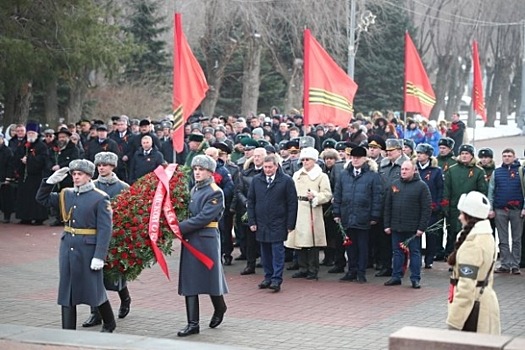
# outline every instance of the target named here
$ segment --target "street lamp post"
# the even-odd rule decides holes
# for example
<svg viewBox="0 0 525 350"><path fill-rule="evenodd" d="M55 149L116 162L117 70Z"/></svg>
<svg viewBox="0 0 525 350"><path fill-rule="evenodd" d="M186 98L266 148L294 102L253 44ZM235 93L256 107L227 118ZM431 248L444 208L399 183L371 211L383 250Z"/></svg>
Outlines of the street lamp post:
<svg viewBox="0 0 525 350"><path fill-rule="evenodd" d="M360 12L359 23L356 25L356 0L346 0L346 7L347 19L346 23L347 27L348 57L348 61L347 72L348 76L354 79L355 59L360 33L363 31L368 31L368 26L375 23L375 17L371 11L367 10ZM356 36L356 28L357 30L357 39Z"/></svg>
<svg viewBox="0 0 525 350"><path fill-rule="evenodd" d="M521 99L519 113L516 118L516 122L518 127L522 129L522 134L525 133L525 20L522 23L521 38L522 36L522 67L521 90Z"/></svg>

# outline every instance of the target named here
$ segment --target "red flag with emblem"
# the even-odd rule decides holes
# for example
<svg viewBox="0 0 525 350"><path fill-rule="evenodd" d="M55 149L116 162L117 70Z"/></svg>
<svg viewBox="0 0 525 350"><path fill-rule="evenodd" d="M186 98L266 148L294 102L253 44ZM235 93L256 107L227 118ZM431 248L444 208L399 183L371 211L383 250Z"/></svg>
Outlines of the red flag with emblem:
<svg viewBox="0 0 525 350"><path fill-rule="evenodd" d="M309 29L306 29L304 34L304 124L308 125L320 123L333 123L337 125L347 125L352 117L353 111L353 100L358 86L337 64L316 40L311 34Z"/></svg>
<svg viewBox="0 0 525 350"><path fill-rule="evenodd" d="M483 92L483 87L482 74L480 66L479 56L478 49L478 45L477 41L473 41L473 89L472 94L473 108L476 114L481 116L486 123L487 119L484 99Z"/></svg>
<svg viewBox="0 0 525 350"><path fill-rule="evenodd" d="M173 87L173 95L174 123L172 135L173 148L177 152L183 151L184 143L184 123L200 104L205 97L208 89L208 85L204 73L192 52L184 34L182 28L181 13L175 13L174 19L175 23L174 38Z"/></svg>
<svg viewBox="0 0 525 350"><path fill-rule="evenodd" d="M417 50L408 32L405 35L405 62L404 111L418 113L425 117L429 118L432 108L436 101L434 92L424 66Z"/></svg>

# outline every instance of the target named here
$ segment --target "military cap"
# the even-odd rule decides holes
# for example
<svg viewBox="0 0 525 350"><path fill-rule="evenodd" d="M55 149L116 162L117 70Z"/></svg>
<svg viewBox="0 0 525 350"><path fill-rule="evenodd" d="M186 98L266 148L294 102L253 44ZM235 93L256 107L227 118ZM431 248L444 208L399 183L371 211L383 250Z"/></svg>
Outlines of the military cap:
<svg viewBox="0 0 525 350"><path fill-rule="evenodd" d="M278 144L278 146L279 150L283 150L287 148L287 144L288 140L281 140Z"/></svg>
<svg viewBox="0 0 525 350"><path fill-rule="evenodd" d="M223 125L219 125L215 127L215 132L223 132L225 135L226 133L227 132L225 127Z"/></svg>
<svg viewBox="0 0 525 350"><path fill-rule="evenodd" d="M264 122L263 123L263 127L270 127L272 126L272 122L270 121L266 121Z"/></svg>
<svg viewBox="0 0 525 350"><path fill-rule="evenodd" d="M481 148L478 152L478 156L479 158L486 157L492 158L494 157L494 153L492 149L490 148Z"/></svg>
<svg viewBox="0 0 525 350"><path fill-rule="evenodd" d="M402 149L404 144L402 139L387 139L385 143L386 145L385 150L387 151L391 151L397 149Z"/></svg>
<svg viewBox="0 0 525 350"><path fill-rule="evenodd" d="M293 139L288 141L286 147L287 150L292 151L299 151L299 138L295 138Z"/></svg>
<svg viewBox="0 0 525 350"><path fill-rule="evenodd" d="M263 148L270 144L269 142L263 139L259 139L261 140L257 140L257 142L259 146L259 147L263 147Z"/></svg>
<svg viewBox="0 0 525 350"><path fill-rule="evenodd" d="M115 153L111 152L100 152L95 155L94 162L95 166L99 165L100 164L107 164L112 165L117 168L118 161L118 157Z"/></svg>
<svg viewBox="0 0 525 350"><path fill-rule="evenodd" d="M190 133L188 139L189 141L202 142L204 138L204 135L195 133Z"/></svg>
<svg viewBox="0 0 525 350"><path fill-rule="evenodd" d="M70 173L73 173L73 171L79 171L83 172L91 177L93 177L95 170L95 165L90 161L86 159L78 159L71 161L69 164L69 169Z"/></svg>
<svg viewBox="0 0 525 350"><path fill-rule="evenodd" d="M304 136L299 138L299 146L301 149L307 147L315 147L315 139L311 136Z"/></svg>
<svg viewBox="0 0 525 350"><path fill-rule="evenodd" d="M212 127L205 127L204 129L203 127L203 132L204 134L208 133L210 134L214 134L214 130L215 131Z"/></svg>
<svg viewBox="0 0 525 350"><path fill-rule="evenodd" d="M59 128L61 129L54 134L57 136L60 134L66 134L70 137L72 134L69 130L68 128L62 127L63 128Z"/></svg>
<svg viewBox="0 0 525 350"><path fill-rule="evenodd" d="M345 141L340 141L336 143L334 148L338 151L344 151L347 147L347 145Z"/></svg>
<svg viewBox="0 0 525 350"><path fill-rule="evenodd" d="M96 127L97 132L98 131L107 131L108 129L106 125L102 124L98 125Z"/></svg>
<svg viewBox="0 0 525 350"><path fill-rule="evenodd" d="M241 143L242 139L246 138L250 138L252 137L248 134L242 133L240 134L239 134L235 136L235 141L234 139L235 144L240 143Z"/></svg>
<svg viewBox="0 0 525 350"><path fill-rule="evenodd" d="M193 159L191 163L191 167L193 168L197 166L199 166L211 172L215 172L216 166L216 161L212 158L210 156L204 155L198 155L193 158Z"/></svg>
<svg viewBox="0 0 525 350"><path fill-rule="evenodd" d="M276 153L276 148L272 145L269 143L268 144L264 146L264 148L268 154L271 153Z"/></svg>
<svg viewBox="0 0 525 350"><path fill-rule="evenodd" d="M322 142L322 147L323 149L330 148L335 148L337 142L336 140L332 138L328 138Z"/></svg>
<svg viewBox="0 0 525 350"><path fill-rule="evenodd" d="M96 125L103 125L106 123L102 120L98 119L94 120L93 119L93 124Z"/></svg>
<svg viewBox="0 0 525 350"><path fill-rule="evenodd" d="M471 154L473 156L475 156L475 150L474 146L473 146L469 144L464 144L460 146L458 150L458 153L461 154L461 152L467 152Z"/></svg>
<svg viewBox="0 0 525 350"><path fill-rule="evenodd" d="M231 147L226 143L224 142L216 142L212 144L212 147L214 147L225 153L230 154L232 151Z"/></svg>
<svg viewBox="0 0 525 350"><path fill-rule="evenodd" d="M386 144L383 138L377 135L371 135L368 139L368 147L375 148L380 148L381 150L385 150L386 148Z"/></svg>
<svg viewBox="0 0 525 350"><path fill-rule="evenodd" d="M240 142L245 148L245 150L249 150L254 149L259 147L259 143L255 140L251 138L242 138Z"/></svg>
<svg viewBox="0 0 525 350"><path fill-rule="evenodd" d="M140 125L140 121L137 119L131 119L130 121L130 125Z"/></svg>
<svg viewBox="0 0 525 350"><path fill-rule="evenodd" d="M451 149L453 149L455 144L455 142L452 138L446 137L442 138L441 138L438 143L438 146L445 146Z"/></svg>
<svg viewBox="0 0 525 350"><path fill-rule="evenodd" d="M366 148L359 146L351 149L350 155L356 157L365 157L367 156L367 152Z"/></svg>
<svg viewBox="0 0 525 350"><path fill-rule="evenodd" d="M143 119L141 120L140 121L139 126L146 126L151 124L151 122L147 119Z"/></svg>
<svg viewBox="0 0 525 350"><path fill-rule="evenodd" d="M421 143L417 145L416 150L415 148L416 153L421 153L429 155L427 156L432 156L434 152L434 148L429 144L427 143Z"/></svg>
<svg viewBox="0 0 525 350"><path fill-rule="evenodd" d="M192 131L195 130L199 130L200 133L201 129L201 124L197 122L198 123L191 123L190 127Z"/></svg>
<svg viewBox="0 0 525 350"><path fill-rule="evenodd" d="M415 142L413 140L409 139L403 139L403 143L405 147L406 146L410 148L413 152L415 148Z"/></svg>
<svg viewBox="0 0 525 350"><path fill-rule="evenodd" d="M55 131L53 129L49 128L44 130L44 134L55 134Z"/></svg>
<svg viewBox="0 0 525 350"><path fill-rule="evenodd" d="M199 119L199 121L206 121L210 120L210 117L208 116L201 116Z"/></svg>
<svg viewBox="0 0 525 350"><path fill-rule="evenodd" d="M166 120L161 122L162 128L167 128L171 129L173 127L173 123L170 121Z"/></svg>

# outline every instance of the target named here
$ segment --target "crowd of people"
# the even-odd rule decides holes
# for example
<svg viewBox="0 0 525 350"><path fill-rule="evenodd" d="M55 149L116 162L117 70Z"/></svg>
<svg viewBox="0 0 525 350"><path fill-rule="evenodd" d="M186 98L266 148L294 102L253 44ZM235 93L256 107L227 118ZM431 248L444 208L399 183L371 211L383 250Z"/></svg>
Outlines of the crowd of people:
<svg viewBox="0 0 525 350"><path fill-rule="evenodd" d="M465 212L480 220L489 219L492 237L498 234L501 264L493 272L518 275L524 264L522 255L524 203L523 169L512 148L504 149L502 166L495 167L493 150L485 148L478 151L465 141L465 125L454 112L451 123L409 119L405 123L389 112L384 116L378 111L368 117L358 114L345 126L330 124L305 126L301 114L282 115L273 110L272 115L211 117L195 114L186 122L184 150L175 153L171 137L172 123L168 118L159 121L131 119L126 116L113 117L106 123L100 120L81 120L77 124L61 125L54 129L43 128L36 122L8 126L0 138L0 210L4 213L3 223L9 223L14 217L26 225L40 225L50 217L52 226L65 223L57 209L35 199L41 181L77 159L85 159L98 164L92 176L104 175L103 165L112 164L111 177L129 185L162 164L177 163L193 168L197 156L213 160L212 179L223 192L224 211L217 223L220 234L220 263L230 266L234 260L247 262L240 275L254 274L258 265L264 269L264 278L257 287L279 293L283 280L283 270L297 270L291 277L318 280L320 265L328 266L328 273L342 274L341 281L367 283L367 268L376 268L375 277L389 277L384 286L401 285L408 266L411 288L421 289L421 268L432 269L435 260L449 261L457 283L464 277L457 268L455 254L458 249L458 233L464 235L467 219L459 219ZM487 199L488 211L486 216L461 209L462 195L477 193ZM72 175L66 173L54 186L57 191L74 186ZM189 317L197 307L192 293L186 294ZM126 288L120 312L129 313L129 295ZM226 304L209 293L220 312L220 324ZM198 333L198 326L189 322L182 335ZM111 161L97 162L99 155L113 154ZM240 255L233 257L234 246L239 246ZM426 250L421 250L423 235L426 241ZM100 324L100 314L91 324ZM455 321L450 326L459 328Z"/></svg>

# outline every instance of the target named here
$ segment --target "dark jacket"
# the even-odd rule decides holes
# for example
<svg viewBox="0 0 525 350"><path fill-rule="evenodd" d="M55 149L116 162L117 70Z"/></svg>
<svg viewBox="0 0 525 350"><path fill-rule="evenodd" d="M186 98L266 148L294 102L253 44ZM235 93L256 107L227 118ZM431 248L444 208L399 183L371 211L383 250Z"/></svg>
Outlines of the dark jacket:
<svg viewBox="0 0 525 350"><path fill-rule="evenodd" d="M186 241L209 258L213 260L214 264L211 271L202 263L187 249L181 244L181 250L178 293L184 296L191 296L201 294L207 294L217 296L228 292L221 261L220 236L217 227L208 227L209 223L220 221L224 208L224 199L222 190L210 179L195 186L191 191L191 200L188 207L190 217L180 222L179 227Z"/></svg>
<svg viewBox="0 0 525 350"><path fill-rule="evenodd" d="M257 225L256 238L258 241L267 243L282 242L287 239L288 231L294 230L296 222L298 202L297 195L293 179L287 175L279 168L276 173L272 183L268 187L266 174L261 173L253 178L249 189L248 198L248 225Z"/></svg>
<svg viewBox="0 0 525 350"><path fill-rule="evenodd" d="M71 161L80 158L79 150L74 143L68 142L64 149L60 149L56 146L49 150L48 164L47 167L46 176L50 175L54 172L51 168L57 164L60 168L68 167ZM58 188L73 187L73 183L71 175L67 174L69 175L57 186Z"/></svg>
<svg viewBox="0 0 525 350"><path fill-rule="evenodd" d="M248 201L248 194L251 183L254 177L262 172L262 168L257 170L252 162L247 168L240 172L240 175L237 182L235 186L234 198L232 202L232 209L236 210L236 214L240 216L245 215Z"/></svg>
<svg viewBox="0 0 525 350"><path fill-rule="evenodd" d="M429 188L431 194L432 200L432 214L441 212L441 203L443 198L444 182L443 172L441 168L437 167L437 162L434 157L430 159L430 165L424 169L422 169L419 163L417 164L420 177L422 181L426 183Z"/></svg>
<svg viewBox="0 0 525 350"><path fill-rule="evenodd" d="M341 223L345 229L360 229L365 230L370 228L370 221L379 221L382 215L383 197L383 187L380 175L366 162L361 169L359 176L354 176L354 169L351 164L341 172L335 187L333 202L333 216L341 218ZM375 167L376 163L370 159L371 164Z"/></svg>
<svg viewBox="0 0 525 350"><path fill-rule="evenodd" d="M59 261L59 281L58 304L64 306L72 306L80 304L86 304L92 306L98 306L108 300L103 281L103 270L93 271L90 267L92 258L106 259L107 253L112 232L112 213L108 194L95 188L94 184L91 182L84 186L85 190L77 191L72 188L65 188L65 212L71 215L67 223L70 227L85 229L96 229L96 235L85 235L63 232L60 240ZM52 207L60 212L59 203L59 193L52 191L53 185L46 184L44 178L36 196L37 201L47 207Z"/></svg>
<svg viewBox="0 0 525 350"><path fill-rule="evenodd" d="M431 195L427 185L421 180L419 174L415 173L413 179L406 181L401 179L395 180L387 190L386 195L384 215L384 227L399 232L409 232L414 233L419 230L424 232L428 226L431 214Z"/></svg>
<svg viewBox="0 0 525 350"><path fill-rule="evenodd" d="M519 174L519 169L521 165L519 161L515 160L512 164L508 165L502 164L502 166L496 169L493 174L489 184L488 197L491 202L492 209L516 209L521 210L524 205L524 196L522 192L521 182Z"/></svg>
<svg viewBox="0 0 525 350"><path fill-rule="evenodd" d="M456 122L452 122L448 130L447 131L446 135L451 138L455 141L454 150L453 148L454 154L458 154L459 147L463 144L464 135L466 128L466 127L463 121L460 120Z"/></svg>
<svg viewBox="0 0 525 350"><path fill-rule="evenodd" d="M89 160L93 162L96 154L103 152L112 152L116 154L116 155L120 157L120 152L117 144L113 139L107 138L100 142L98 138L94 138L89 140L87 144L84 144L85 152L84 158Z"/></svg>
<svg viewBox="0 0 525 350"><path fill-rule="evenodd" d="M4 182L8 178L14 178L14 171L13 152L9 147L4 144L0 145L0 182Z"/></svg>
<svg viewBox="0 0 525 350"><path fill-rule="evenodd" d="M225 166L223 159L218 159L216 163L217 163L216 170L213 175L215 181L223 191L225 202L225 207L228 208L230 207L234 192L234 184L231 175Z"/></svg>
<svg viewBox="0 0 525 350"><path fill-rule="evenodd" d="M152 148L147 156L141 147L135 154L131 160L130 166L130 170L129 179L130 183L134 183L138 179L143 176L153 171L160 165L164 163L164 159L162 154L157 149Z"/></svg>

